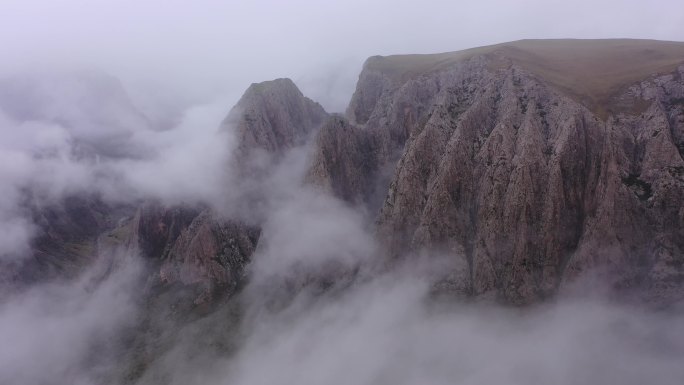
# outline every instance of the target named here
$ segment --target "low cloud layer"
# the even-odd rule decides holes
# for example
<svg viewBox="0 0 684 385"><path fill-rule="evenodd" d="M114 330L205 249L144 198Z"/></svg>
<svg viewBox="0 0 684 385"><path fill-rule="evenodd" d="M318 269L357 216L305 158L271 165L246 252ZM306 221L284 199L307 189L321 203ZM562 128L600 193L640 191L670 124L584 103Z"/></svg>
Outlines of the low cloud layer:
<svg viewBox="0 0 684 385"><path fill-rule="evenodd" d="M185 361L179 351L202 351L187 340L176 345L172 354L156 363L141 383L154 384L154 378L166 378L171 385L188 383L262 385L277 382L309 384L481 384L485 383L518 384L641 384L645 383L678 384L684 374L681 362L684 357L684 314L680 310L658 313L612 304L599 298L569 299L528 309L503 308L484 303L472 304L433 301L430 294L431 280L425 276L395 272L322 295L304 289L287 307L268 312L263 307L247 309L249 316L243 321L239 349L227 356L198 353Z"/></svg>
<svg viewBox="0 0 684 385"><path fill-rule="evenodd" d="M676 384L684 373L680 364L684 356L684 342L682 338L681 315L651 315L598 302L568 302L527 311L460 305L449 307L431 306L427 298L427 286L425 282L391 276L356 288L341 298L321 300L307 308L296 310L295 320L277 316L260 323L232 365L224 383L265 384L278 381L307 384L420 384L470 384L493 383L524 384L569 384L580 383L635 384L645 383Z"/></svg>
<svg viewBox="0 0 684 385"><path fill-rule="evenodd" d="M129 332L126 328L134 325L138 309L135 294L139 289L139 279L142 269L140 262L133 258L122 258L114 265L110 275L106 273L112 266L95 266L75 282L54 283L39 285L19 294L0 297L0 339L4 342L0 351L0 382L7 384L45 384L54 383L89 384L100 383L111 375L113 363L117 360L123 337Z"/></svg>
<svg viewBox="0 0 684 385"><path fill-rule="evenodd" d="M102 258L73 280L58 280L19 290L0 282L0 383L27 385L56 383L223 384L263 385L277 383L324 384L587 384L679 384L684 375L684 311L676 308L658 312L615 304L590 294L524 309L436 298L433 288L445 269L441 259L419 259L376 276L383 264L367 213L304 185L309 146L294 149L257 180L238 179L230 172L235 138L219 125L249 83L286 76L292 77L306 95L322 103L330 111L344 111L364 58L378 54L438 52L525 38L591 38L622 37L684 40L684 15L678 0L589 2L525 1L450 2L358 1L333 3L257 1L243 4L206 0L192 6L180 1L7 0L0 3L0 138L0 264L26 259L37 229L29 206L59 205L63 198L77 194L97 194L110 203L134 204L149 199L168 205L203 204L211 206L220 214L259 223L263 232L248 269L249 281L237 296L209 314L178 314L176 293L168 293L153 306L151 275L140 256L100 249Z"/></svg>
<svg viewBox="0 0 684 385"><path fill-rule="evenodd" d="M115 78L99 73L66 72L49 74L24 74L21 79L8 79L3 84L12 83L0 94L0 134L4 139L0 146L0 178L2 182L0 204L1 234L0 255L14 257L25 254L34 229L26 205L30 195L41 206L59 203L65 196L96 193L109 202L128 203L144 199L154 199L170 205L184 203L215 203L220 201L230 179L229 154L233 146L231 131L219 128L230 107L230 99L218 98L210 103L190 106L177 112L177 121L171 126L160 128L132 103L125 90Z"/></svg>

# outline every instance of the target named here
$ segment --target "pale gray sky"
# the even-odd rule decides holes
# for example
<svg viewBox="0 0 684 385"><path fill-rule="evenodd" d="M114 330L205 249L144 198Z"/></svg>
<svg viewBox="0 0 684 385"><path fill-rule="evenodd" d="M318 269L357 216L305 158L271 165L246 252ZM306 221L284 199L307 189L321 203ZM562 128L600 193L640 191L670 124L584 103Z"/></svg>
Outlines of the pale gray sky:
<svg viewBox="0 0 684 385"><path fill-rule="evenodd" d="M621 37L684 40L684 3L680 0L587 0L573 1L539 0L506 1L502 0L453 1L358 0L338 1L291 0L287 1L263 0L241 1L194 0L1 0L0 5L0 70L14 70L18 68L95 67L125 78L164 84L170 91L183 93L186 98L203 97L216 92L240 93L249 83L284 76L291 77L306 91L334 110L345 103L361 64L366 57L377 54L439 52L526 38L598 38Z"/></svg>

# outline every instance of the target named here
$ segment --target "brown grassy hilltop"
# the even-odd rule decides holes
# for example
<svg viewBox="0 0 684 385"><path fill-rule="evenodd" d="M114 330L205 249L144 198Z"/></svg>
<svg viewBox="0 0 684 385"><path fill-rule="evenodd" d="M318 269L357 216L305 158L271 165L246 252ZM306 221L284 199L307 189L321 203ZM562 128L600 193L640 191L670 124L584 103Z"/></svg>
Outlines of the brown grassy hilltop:
<svg viewBox="0 0 684 385"><path fill-rule="evenodd" d="M684 63L684 42L679 42L633 39L599 39L591 40L569 39L536 40L522 40L446 53L376 56L370 59L367 64L369 69L378 70L401 82L417 76L425 75L445 69L457 63L479 55L484 55L493 60L491 65L504 67L517 66L540 77L548 83L566 92L605 118L606 110L614 106L610 99L626 87L652 75L669 73L675 70L678 65Z"/></svg>

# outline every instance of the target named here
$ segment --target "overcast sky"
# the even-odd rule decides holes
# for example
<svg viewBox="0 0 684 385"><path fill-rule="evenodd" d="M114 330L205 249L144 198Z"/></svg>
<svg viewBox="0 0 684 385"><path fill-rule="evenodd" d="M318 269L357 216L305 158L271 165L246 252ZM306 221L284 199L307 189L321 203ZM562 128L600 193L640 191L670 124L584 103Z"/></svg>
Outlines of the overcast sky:
<svg viewBox="0 0 684 385"><path fill-rule="evenodd" d="M493 0L459 1L350 0L346 1L300 0L279 1L271 0L234 1L196 0L0 0L0 72L28 68L84 67L99 68L125 79L161 85L188 98L212 97L217 93L241 93L249 83L279 77L290 77L333 110L344 104L365 57L378 54L439 52L526 38L597 38L620 37L684 40L684 3L680 0L589 0L571 1L537 0L500 1Z"/></svg>

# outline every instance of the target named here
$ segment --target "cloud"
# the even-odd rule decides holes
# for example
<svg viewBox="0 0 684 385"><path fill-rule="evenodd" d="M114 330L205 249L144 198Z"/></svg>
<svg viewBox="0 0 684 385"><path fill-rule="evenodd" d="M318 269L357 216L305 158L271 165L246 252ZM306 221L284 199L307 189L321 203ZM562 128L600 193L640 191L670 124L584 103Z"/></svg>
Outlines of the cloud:
<svg viewBox="0 0 684 385"><path fill-rule="evenodd" d="M489 303L469 303L435 300L431 295L431 279L405 270L392 272L324 293L303 291L285 307L269 308L258 301L248 301L240 330L230 337L238 341L238 348L227 354L199 346L183 339L173 349L173 353L158 362L151 370L172 384L186 383L259 385L277 382L309 384L470 384L493 383L520 384L575 384L579 383L636 384L644 383L677 384L684 372L680 364L684 354L683 324L684 314L681 310L654 312L608 302L599 298L565 298L556 302L520 309L502 307ZM212 322L225 324L225 331L236 326L217 316ZM223 336L208 328L215 338L214 342L221 343ZM155 383L151 377L144 377L141 384ZM196 352L186 360L180 352Z"/></svg>
<svg viewBox="0 0 684 385"><path fill-rule="evenodd" d="M132 137L131 141L148 150L150 156L140 159L127 158L111 162L105 166L116 174L120 175L125 184L130 186L131 190L142 197L151 196L171 204L182 202L220 202L226 189L230 189L231 165L230 155L235 145L231 131L219 129L221 121L225 118L228 105L226 99L219 99L209 104L189 107L182 115L179 124L169 130L161 131L141 131Z"/></svg>
<svg viewBox="0 0 684 385"><path fill-rule="evenodd" d="M57 282L35 286L26 291L4 298L0 303L0 339L4 342L0 351L0 382L10 384L43 384L56 382L66 382L74 384L90 384L99 383L103 374L116 365L115 354L126 328L135 324L137 311L135 298L138 288L139 276L142 271L139 261L132 258L122 258L109 275L103 275L102 266L96 266L74 282L61 283Z"/></svg>
<svg viewBox="0 0 684 385"><path fill-rule="evenodd" d="M270 280L280 276L288 276L298 269L308 274L320 274L334 264L336 269L349 269L369 261L376 252L376 246L370 228L370 220L360 210L303 183L310 163L310 144L291 149L268 170L263 178L256 180L248 180L234 188L245 189L235 196L234 204L243 207L244 202L254 201L246 210L238 214L248 220L258 220L262 228L262 232L254 260L251 266L252 280Z"/></svg>
<svg viewBox="0 0 684 385"><path fill-rule="evenodd" d="M12 84L13 90L6 88L0 92L0 133L4 139L0 144L0 179L1 183L0 214L2 233L0 240L0 256L15 258L26 253L34 230L31 219L32 214L25 207L29 199L38 200L38 206L59 204L65 197L76 194L98 194L110 202L129 203L145 199L154 199L169 205L184 203L220 204L230 177L230 159L233 143L231 130L220 130L220 125L230 106L230 101L220 97L208 103L190 106L178 112L175 124L162 130L154 128L130 100L118 82L104 74L61 73L51 72L47 77L43 74L22 74L20 78L5 79L2 84Z"/></svg>
<svg viewBox="0 0 684 385"><path fill-rule="evenodd" d="M325 81L325 87L333 87L334 92L350 96L356 74L365 58L376 54L443 52L525 38L591 38L624 37L684 40L681 26L684 20L681 12L667 12L681 8L678 0L659 0L646 3L634 0L572 1L529 0L514 2L498 0L476 1L460 1L432 0L425 2L379 0L371 1L322 2L310 0L298 0L285 3L273 0L261 0L249 2L202 0L190 6L185 2L153 0L142 3L131 0L107 1L64 0L57 2L42 0L4 0L0 6L0 42L5 60L0 65L0 72L28 68L72 68L99 68L122 79L127 83L161 83L173 94L197 102L218 94L245 89L250 83L280 77L290 77L302 85L318 83L315 79L349 79L338 83ZM335 98L321 100L330 111L337 111L346 104ZM318 96L317 86L303 87L307 94ZM354 70L343 76L339 73L339 63Z"/></svg>
<svg viewBox="0 0 684 385"><path fill-rule="evenodd" d="M675 384L684 373L679 363L684 355L681 321L682 315L655 315L600 302L564 302L535 309L519 310L473 305L434 306L427 298L427 284L418 280L389 276L354 289L341 298L327 297L296 311L293 320L279 315L261 321L226 373L225 383L248 384L265 384L277 381L306 384L415 384L419 383L452 384L505 383L509 384L644 383Z"/></svg>

